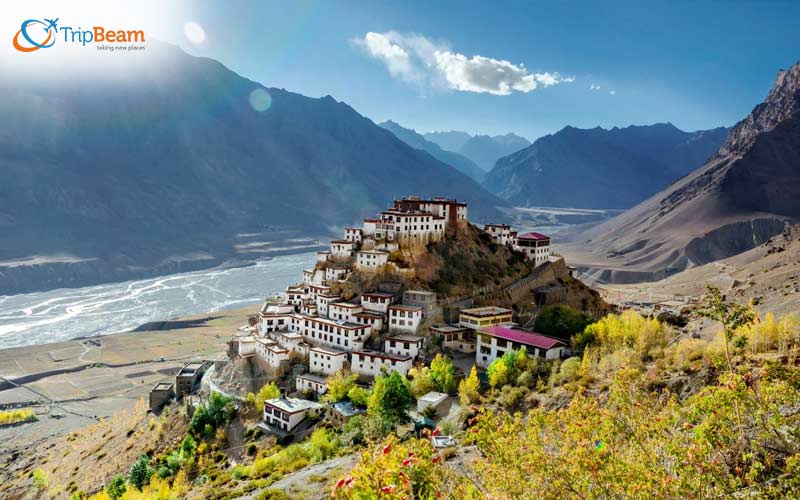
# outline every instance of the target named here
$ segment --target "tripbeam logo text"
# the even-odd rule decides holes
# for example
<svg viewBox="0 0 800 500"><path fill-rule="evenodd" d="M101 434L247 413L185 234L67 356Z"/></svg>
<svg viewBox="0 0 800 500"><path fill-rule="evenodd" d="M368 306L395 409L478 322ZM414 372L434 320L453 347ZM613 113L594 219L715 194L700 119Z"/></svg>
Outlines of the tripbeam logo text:
<svg viewBox="0 0 800 500"><path fill-rule="evenodd" d="M80 44L83 48L88 44L98 43L125 44L145 42L145 34L143 30L114 30L99 26L94 26L90 29L76 28L69 26L58 26L59 17L54 19L29 19L22 22L20 28L13 38L13 45L16 50L27 53L52 47L57 42L65 44Z"/></svg>

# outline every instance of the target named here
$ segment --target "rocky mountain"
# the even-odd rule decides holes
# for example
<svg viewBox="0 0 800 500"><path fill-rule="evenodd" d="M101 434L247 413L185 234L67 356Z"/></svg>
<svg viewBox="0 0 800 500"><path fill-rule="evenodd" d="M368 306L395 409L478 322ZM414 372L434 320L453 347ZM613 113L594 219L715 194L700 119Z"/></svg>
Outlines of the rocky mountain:
<svg viewBox="0 0 800 500"><path fill-rule="evenodd" d="M451 131L447 132L433 132L424 134L424 138L439 145L443 149L456 152L470 159L485 171L490 171L497 159L529 146L530 142L524 138L512 133L494 136L484 135L472 135L459 131Z"/></svg>
<svg viewBox="0 0 800 500"><path fill-rule="evenodd" d="M454 167L461 172L467 175L476 181L480 182L486 172L482 169L471 160L463 155L442 149L438 144L427 140L413 129L408 129L393 121L389 120L379 124L382 127L390 131L401 140L412 147L426 152L438 160Z"/></svg>
<svg viewBox="0 0 800 500"><path fill-rule="evenodd" d="M427 140L436 143L442 148L449 151L459 151L461 147L473 137L469 133L461 131L435 131L423 134L423 137Z"/></svg>
<svg viewBox="0 0 800 500"><path fill-rule="evenodd" d="M487 171L491 170L498 159L531 145L528 140L513 133L508 134L495 136L481 135L474 136L469 140L459 149L459 153L471 159L482 168Z"/></svg>
<svg viewBox="0 0 800 500"><path fill-rule="evenodd" d="M540 138L527 148L500 159L484 179L484 187L517 206L544 206L594 208L628 208L666 187L671 183L702 165L723 143L729 130L723 127L705 131L685 132L669 123L646 126L582 129L567 127L556 133Z"/></svg>
<svg viewBox="0 0 800 500"><path fill-rule="evenodd" d="M751 249L784 230L786 222L800 220L800 62L787 70L780 71L766 99L732 129L726 141L705 165L627 212L586 232L565 249L571 259L599 279L607 281L641 281L663 278L686 268L725 258Z"/></svg>
<svg viewBox="0 0 800 500"><path fill-rule="evenodd" d="M291 228L313 235L330 234L332 229L384 208L394 197L410 194L451 196L469 201L472 216L496 217L496 206L505 204L470 178L428 154L411 147L333 97L311 98L281 89L268 88L240 76L213 59L193 57L167 44L150 43L146 52L124 60L107 58L107 71L97 74L78 64L51 72L62 77L56 84L44 76L24 78L25 72L3 71L0 78L0 177L0 295L20 290L8 284L4 273L14 273L14 283L25 283L25 269L38 266L37 279L50 261L81 262L81 267L61 266L46 284L27 282L28 290L50 286L74 286L111 279L152 275L161 269L178 270L175 261L207 266L237 255L238 236Z"/></svg>

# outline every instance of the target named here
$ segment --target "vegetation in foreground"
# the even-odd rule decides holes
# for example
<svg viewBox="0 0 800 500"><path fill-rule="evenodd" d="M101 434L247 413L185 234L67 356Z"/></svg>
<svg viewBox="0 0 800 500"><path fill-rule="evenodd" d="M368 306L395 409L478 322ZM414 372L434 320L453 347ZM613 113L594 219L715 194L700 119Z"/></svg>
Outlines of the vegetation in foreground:
<svg viewBox="0 0 800 500"><path fill-rule="evenodd" d="M585 327L573 340L583 353L558 363L529 358L521 351L507 353L487 369L488 384L482 384L475 369L458 381L450 359L439 355L429 367L415 370L410 381L394 373L378 377L372 390L356 386L354 376L342 372L330 378L326 401L348 400L367 409L366 414L354 417L342 428L321 425L304 442L283 446L243 425L258 420L261 404L278 390L269 383L237 409L229 399L216 394L164 445L135 455L125 473L105 478L105 487L90 498L231 498L251 492L262 498L290 498L294 493L269 488L283 477L342 454L357 457L357 465L351 471L334 469L308 479L314 490L340 498L450 498L615 497L626 496L685 497L747 495L791 498L800 494L800 322L796 317L757 319L747 307L729 304L713 289L701 314L724 325L716 338L704 339L678 334L669 325L629 312L605 317ZM444 449L433 449L429 433L410 438L403 430L414 397L432 389L459 394L461 419L440 421L433 434L454 434L458 444ZM87 498L76 485L55 485L43 469L32 470L29 483L39 492L65 491L77 498Z"/></svg>
<svg viewBox="0 0 800 500"><path fill-rule="evenodd" d="M770 315L759 322L748 307L727 303L718 290L710 289L702 314L723 324L721 333L712 340L675 336L668 327L632 312L611 315L587 327L578 340L586 345L583 355L553 366L548 397L562 391L569 394L569 404L552 408L541 406L523 411L509 411L496 395L496 387L482 397L483 406L465 411L465 430L460 436L463 450L472 449L473 457L448 463L451 452L434 450L429 440L412 440L400 444L393 436L363 454L356 468L336 482L331 493L338 498L488 498L709 497L736 495L787 498L800 496L800 321L794 316L777 321ZM507 380L513 380L512 360L499 360ZM699 379L712 380L682 394L678 389Z"/></svg>

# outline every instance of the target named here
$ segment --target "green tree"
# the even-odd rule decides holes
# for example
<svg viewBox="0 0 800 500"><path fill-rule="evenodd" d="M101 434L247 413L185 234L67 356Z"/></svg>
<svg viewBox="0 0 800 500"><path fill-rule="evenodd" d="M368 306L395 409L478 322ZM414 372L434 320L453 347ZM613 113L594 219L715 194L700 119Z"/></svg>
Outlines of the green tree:
<svg viewBox="0 0 800 500"><path fill-rule="evenodd" d="M353 386L354 388L358 375L356 374L350 374L344 370L339 370L328 378L326 382L327 388L328 389L322 400L327 403L334 403L343 400L347 397L348 393Z"/></svg>
<svg viewBox="0 0 800 500"><path fill-rule="evenodd" d="M209 437L213 435L215 429L230 422L236 413L236 407L233 399L216 392L213 392L207 402L200 404L193 414L189 427L190 431L196 436L204 433Z"/></svg>
<svg viewBox="0 0 800 500"><path fill-rule="evenodd" d="M122 497L127 490L126 481L125 477L121 475L117 475L106 487L106 491L109 496L112 500L116 500Z"/></svg>
<svg viewBox="0 0 800 500"><path fill-rule="evenodd" d="M261 414L264 410L264 402L268 400L278 398L280 395L280 390L277 386L274 381L272 381L262 387L258 392L255 397L255 406Z"/></svg>
<svg viewBox="0 0 800 500"><path fill-rule="evenodd" d="M354 386L348 391L347 396L354 405L362 407L366 407L368 405L368 401L370 394L370 390L358 386Z"/></svg>
<svg viewBox="0 0 800 500"><path fill-rule="evenodd" d="M407 411L413 401L408 381L396 371L392 371L389 375L377 375L368 403L368 413L379 417L390 426L410 421Z"/></svg>
<svg viewBox="0 0 800 500"><path fill-rule="evenodd" d="M460 381L458 391L460 401L463 406L466 406L477 401L479 397L478 390L480 386L480 382L477 375L477 369L474 364L471 369L468 377Z"/></svg>
<svg viewBox="0 0 800 500"><path fill-rule="evenodd" d="M540 333L561 338L568 338L583 331L590 322L589 317L585 314L566 305L550 305L544 307L537 317L535 322L534 329Z"/></svg>
<svg viewBox="0 0 800 500"><path fill-rule="evenodd" d="M197 446L195 441L191 435L187 435L184 439L181 444L181 454L183 459L188 459L194 456L195 452Z"/></svg>
<svg viewBox="0 0 800 500"><path fill-rule="evenodd" d="M752 325L756 318L756 314L751 305L744 305L728 302L726 296L722 295L720 289L707 284L705 296L698 313L702 317L716 321L722 325L725 342L725 355L729 370L732 373L734 369L731 358L729 345L733 340L734 333L741 327Z"/></svg>
<svg viewBox="0 0 800 500"><path fill-rule="evenodd" d="M501 358L493 361L487 369L487 374L489 378L489 383L492 388L493 389L499 386L506 384L508 380L509 370L503 358Z"/></svg>
<svg viewBox="0 0 800 500"><path fill-rule="evenodd" d="M432 378L435 383L438 390L443 393L450 394L456 390L457 384L455 369L452 362L448 357L438 353L431 362L430 367L430 373Z"/></svg>
<svg viewBox="0 0 800 500"><path fill-rule="evenodd" d="M132 485L141 490L144 485L149 484L153 471L152 467L149 464L149 459L147 454L142 453L132 465L129 473L128 482Z"/></svg>

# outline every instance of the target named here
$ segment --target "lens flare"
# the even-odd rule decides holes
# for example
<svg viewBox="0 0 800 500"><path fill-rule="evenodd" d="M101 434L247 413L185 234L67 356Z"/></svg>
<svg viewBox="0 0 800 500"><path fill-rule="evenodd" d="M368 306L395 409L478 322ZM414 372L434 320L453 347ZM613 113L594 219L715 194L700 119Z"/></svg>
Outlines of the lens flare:
<svg viewBox="0 0 800 500"><path fill-rule="evenodd" d="M272 103L272 99L269 93L265 89L261 88L257 88L251 92L249 98L249 102L252 108L257 111L262 112L266 111L270 108Z"/></svg>
<svg viewBox="0 0 800 500"><path fill-rule="evenodd" d="M206 35L205 31L202 26L197 23L193 21L189 21L184 24L184 34L189 41L195 45L199 45L203 44L206 40Z"/></svg>

